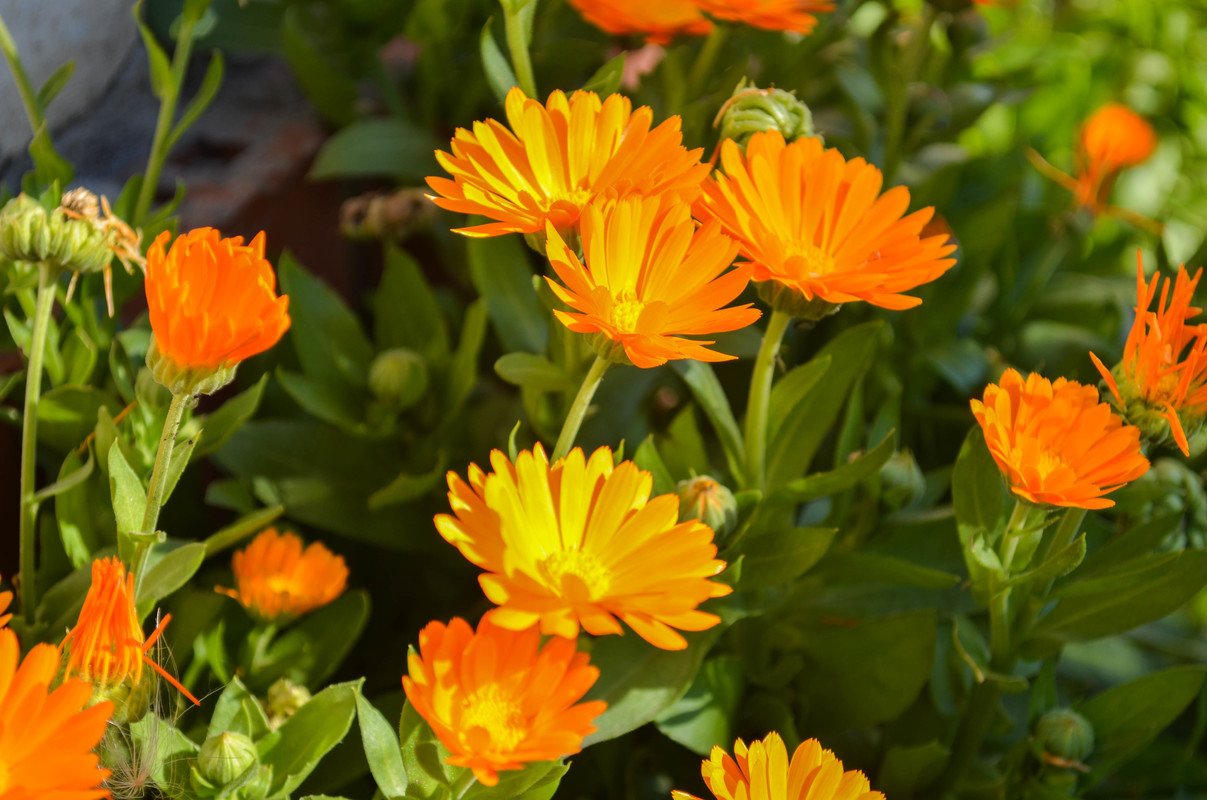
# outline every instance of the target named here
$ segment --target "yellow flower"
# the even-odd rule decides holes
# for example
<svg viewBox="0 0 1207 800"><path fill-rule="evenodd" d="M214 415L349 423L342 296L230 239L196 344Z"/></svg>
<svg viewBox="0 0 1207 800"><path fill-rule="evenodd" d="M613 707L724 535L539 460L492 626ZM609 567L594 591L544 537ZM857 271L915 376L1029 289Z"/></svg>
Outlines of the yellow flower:
<svg viewBox="0 0 1207 800"><path fill-rule="evenodd" d="M607 708L603 701L579 702L597 679L600 671L589 664L588 654L576 652L576 641L554 638L541 645L540 633L534 628L519 632L502 629L483 619L475 632L463 619L455 618L447 625L432 621L420 632L419 651L408 655L408 675L401 679L409 702L428 723L450 754L449 764L470 768L482 785L496 786L499 771L521 769L529 762L552 761L580 752L583 738L596 730L591 722Z"/></svg>
<svg viewBox="0 0 1207 800"><path fill-rule="evenodd" d="M1011 368L994 384L987 385L982 400L971 400L972 411L983 431L988 448L1015 495L1037 504L1094 509L1111 507L1115 503L1102 497L1146 473L1150 464L1140 451L1140 429L1126 424L1100 397L1096 388L1061 378L1052 382L1033 372L1025 379Z"/></svg>
<svg viewBox="0 0 1207 800"><path fill-rule="evenodd" d="M615 465L612 451L605 446L587 457L579 447L551 465L539 444L534 451L521 451L513 465L499 450L491 453L492 475L471 464L468 484L453 472L448 477L453 515L438 515L435 522L442 536L485 572L478 579L488 598L499 606L487 615L498 626L518 631L538 623L543 633L572 639L582 628L593 635L622 634L621 620L656 647L682 650L687 642L676 630L701 631L717 625L719 617L696 608L706 600L730 594L730 587L710 580L726 567L716 556L713 530L696 519L678 523L679 499L674 493L650 498L653 477L628 460Z"/></svg>
<svg viewBox="0 0 1207 800"><path fill-rule="evenodd" d="M302 539L290 532L280 533L274 528L268 528L260 533L247 547L233 555L232 564L236 589L217 587L218 592L234 599L259 618L266 620L295 617L326 605L340 596L346 587L348 572L344 559L334 554L319 542L312 543L303 550Z"/></svg>
<svg viewBox="0 0 1207 800"><path fill-rule="evenodd" d="M582 217L581 236L585 264L549 224L546 253L560 282L547 278L554 293L572 309L568 312L554 309L554 315L573 332L601 334L622 348L630 361L638 367L654 367L679 358L714 362L736 358L706 348L714 342L688 339L675 334L704 335L743 328L757 320L761 313L749 304L723 308L743 291L750 277L748 267L727 271L736 255L738 246L721 232L719 224L712 223L696 229L689 206L669 199L636 197L627 200L591 203Z"/></svg>
<svg viewBox="0 0 1207 800"><path fill-rule="evenodd" d="M511 89L505 103L509 127L491 119L473 124L473 130L459 129L451 143L450 152L437 151L437 160L453 178L428 177L428 183L437 195L430 198L446 210L485 216L496 222L458 229L459 233L478 237L514 233L544 233L547 222L562 233L573 229L584 206L595 197L609 190L618 196L670 194L689 204L696 196L709 167L699 161L702 151L683 148L679 117L673 117L652 128L653 111L647 106L633 110L630 100L618 94L602 100L593 92L577 91L568 98L561 90L551 94L546 104L527 98L519 88Z"/></svg>
<svg viewBox="0 0 1207 800"><path fill-rule="evenodd" d="M824 749L816 739L807 740L797 748L790 759L782 738L776 733L771 733L765 739L752 742L748 747L741 738L735 742L733 758L719 746L713 748L709 759L702 763L702 775L706 784L717 800L885 800L881 792L871 790L868 778L861 772L853 770L844 771L843 764L831 751ZM671 796L677 800L700 800L692 795L675 790Z"/></svg>
<svg viewBox="0 0 1207 800"><path fill-rule="evenodd" d="M52 645L37 645L21 661L15 632L4 628L0 633L0 800L90 800L111 796L101 785L110 773L101 768L97 756L92 752L103 736L113 708L111 703L103 702L88 706L93 689L84 681L64 679L58 687L51 690L59 669L60 654Z"/></svg>

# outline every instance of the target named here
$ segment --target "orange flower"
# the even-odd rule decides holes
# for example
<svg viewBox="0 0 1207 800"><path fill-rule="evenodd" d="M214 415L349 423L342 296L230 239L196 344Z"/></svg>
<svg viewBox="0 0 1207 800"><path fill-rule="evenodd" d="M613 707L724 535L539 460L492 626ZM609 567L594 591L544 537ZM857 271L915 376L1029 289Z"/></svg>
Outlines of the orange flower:
<svg viewBox="0 0 1207 800"><path fill-rule="evenodd" d="M652 2L645 0L570 0L571 4L577 9L587 21L606 32L615 35L642 34L652 43L665 44L678 35L706 35L712 28L712 24L700 12L694 0L659 0Z"/></svg>
<svg viewBox="0 0 1207 800"><path fill-rule="evenodd" d="M900 294L939 277L956 262L948 257L955 249L946 235L923 237L922 231L934 214L931 207L903 217L909 203L909 190L898 186L881 195L882 175L876 167L859 158L848 161L835 149L826 149L817 138L800 138L788 145L778 130L756 132L748 142L745 156L734 141L724 140L721 149L722 172L706 183L695 209L700 220L720 220L726 233L739 240L742 255L754 266L754 281L768 281L787 290L786 304L817 298L831 305L860 300L889 309L906 309L920 304L920 299Z"/></svg>
<svg viewBox="0 0 1207 800"><path fill-rule="evenodd" d="M581 222L581 239L586 265L549 224L546 252L560 283L546 277L554 293L573 310L569 312L554 309L556 318L576 333L598 333L622 347L630 362L640 367L654 367L678 358L715 362L736 358L707 349L712 341L694 341L674 334L703 335L742 328L756 321L761 313L748 304L723 309L743 291L749 281L750 269L727 270L737 254L737 245L713 222L697 230L688 205L656 198L632 198L624 201L593 203L585 209Z"/></svg>
<svg viewBox="0 0 1207 800"><path fill-rule="evenodd" d="M705 600L730 594L730 587L711 581L726 565L717 558L712 529L695 519L678 523L679 498L672 493L651 498L652 476L628 460L615 465L612 451L604 446L587 458L579 447L551 465L539 444L534 451L521 451L513 465L500 451L491 452L492 475L471 464L468 484L454 473L448 473L449 497L454 516L438 515L435 520L438 531L469 560L487 571L478 579L487 597L499 606L487 615L496 625L520 631L539 622L543 633L572 639L583 628L593 635L622 634L619 618L650 643L664 649L683 649L687 641L674 629L696 631L714 627L720 618L696 609Z"/></svg>
<svg viewBox="0 0 1207 800"><path fill-rule="evenodd" d="M1200 313L1202 309L1190 305L1202 274L1201 268L1191 279L1184 266L1180 268L1175 281L1155 275L1150 283L1146 281L1142 263L1138 263L1136 317L1127 339L1122 360L1111 373L1094 353L1089 355L1109 387L1121 413L1154 440L1161 441L1171 434L1184 456L1190 453L1186 427L1198 428L1207 414L1207 325L1188 325L1188 321ZM1149 310L1160 286L1160 299L1154 312Z"/></svg>
<svg viewBox="0 0 1207 800"><path fill-rule="evenodd" d="M795 750L790 760L782 738L776 733L771 733L765 739L752 742L749 747L740 738L735 742L733 758L718 746L714 746L709 759L702 763L702 776L711 793L719 800L885 800L881 792L871 790L868 778L861 772L853 770L844 771L842 762L815 739L806 740ZM692 795L675 790L671 796L677 800L699 800Z"/></svg>
<svg viewBox="0 0 1207 800"><path fill-rule="evenodd" d="M690 204L709 168L698 160L702 151L683 148L679 117L670 118L651 130L653 111L644 105L633 112L629 99L615 94L602 101L595 93L579 91L569 97L556 90L544 106L513 87L505 100L509 128L494 120L475 123L472 131L459 129L451 144L451 154L439 150L436 157L454 179L428 177L428 185L440 196L428 196L444 209L489 217L496 222L456 230L466 235L478 237L513 233L544 233L547 222L563 233L575 226L582 208L596 195L610 190L618 196L669 194Z"/></svg>
<svg viewBox="0 0 1207 800"><path fill-rule="evenodd" d="M224 238L213 228L198 228L180 236L165 250L171 234L163 232L148 249L145 283L153 341L148 360L158 380L174 392L190 390L207 393L215 388L195 388L198 382L219 372L229 372L227 383L238 363L272 347L289 327L288 298L276 296L273 268L264 257L264 233L258 235L246 246L241 237Z"/></svg>
<svg viewBox="0 0 1207 800"><path fill-rule="evenodd" d="M770 30L794 32L800 34L809 34L817 24L817 19L813 14L834 11L835 5L829 0L696 0L697 5L704 11L719 19L740 23Z"/></svg>
<svg viewBox="0 0 1207 800"><path fill-rule="evenodd" d="M448 763L472 769L476 778L487 787L498 784L498 771L522 769L526 763L556 760L580 752L583 738L596 730L591 722L607 708L603 701L577 703L597 680L600 671L589 664L588 654L576 652L574 640L552 639L541 646L541 636L535 628L517 632L497 627L484 618L475 632L464 619L455 618L447 625L431 621L419 634L419 653L409 652L408 673L401 679L409 702L428 723L450 754Z"/></svg>
<svg viewBox="0 0 1207 800"><path fill-rule="evenodd" d="M4 628L12 617L12 613L6 613L12 599L12 592L0 592L0 628Z"/></svg>
<svg viewBox="0 0 1207 800"><path fill-rule="evenodd" d="M18 643L14 631L0 629L0 800L89 800L111 796L101 785L110 773L100 767L97 756L92 752L103 736L113 708L112 703L102 702L88 707L92 689L83 681L65 679L55 690L49 689L58 674L60 656L55 647L45 644L35 646L20 663Z"/></svg>
<svg viewBox="0 0 1207 800"><path fill-rule="evenodd" d="M166 615L150 637L145 639L134 603L134 578L116 556L92 561L92 581L84 600L76 625L67 633L62 644L67 653L63 678L78 677L93 685L99 695L104 695L120 687L131 692L147 688L142 683L144 664L150 667L197 705L199 701L178 681L150 658L147 653L162 634L172 616ZM140 709L133 708L130 715L136 718L141 715Z"/></svg>
<svg viewBox="0 0 1207 800"><path fill-rule="evenodd" d="M1033 372L1025 380L1016 370L1008 369L996 384L988 384L982 400L971 400L972 412L981 426L989 450L1016 495L1034 503L1090 509L1107 508L1115 504L1102 496L1142 476L1150 466L1140 449L1140 430L1127 424L1105 403L1101 402L1096 388L1061 378L1052 382Z"/></svg>
<svg viewBox="0 0 1207 800"><path fill-rule="evenodd" d="M345 590L348 572L344 559L334 554L319 542L312 543L303 550L302 540L293 533L280 533L274 528L268 528L260 533L247 547L233 555L232 564L237 589L217 588L218 592L233 598L258 617L267 620L296 617L332 602Z"/></svg>
<svg viewBox="0 0 1207 800"><path fill-rule="evenodd" d="M1143 163L1154 153L1157 141L1152 127L1141 117L1121 104L1109 103L1096 111L1082 126L1078 156L1079 170L1073 189L1079 203L1093 210L1102 210L1107 204L1107 198L1117 176L1123 169Z"/></svg>

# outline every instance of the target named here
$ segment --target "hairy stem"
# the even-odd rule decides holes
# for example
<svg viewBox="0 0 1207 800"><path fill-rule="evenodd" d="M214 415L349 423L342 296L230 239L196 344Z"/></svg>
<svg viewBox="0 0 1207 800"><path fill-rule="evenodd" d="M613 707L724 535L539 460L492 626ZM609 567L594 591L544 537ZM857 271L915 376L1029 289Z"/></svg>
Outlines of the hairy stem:
<svg viewBox="0 0 1207 800"><path fill-rule="evenodd" d="M152 544L152 537L155 533L166 487L170 465L176 439L185 409L191 404L192 395L185 393L174 394L166 415L148 488L145 509L140 532L141 536L137 544L134 557L133 569L137 588L141 583Z"/></svg>
<svg viewBox="0 0 1207 800"><path fill-rule="evenodd" d="M777 356L791 317L788 313L775 309L771 315L757 356L751 380L745 422L746 474L749 488L763 489L766 481L766 442L768 430L768 417L770 397Z"/></svg>
<svg viewBox="0 0 1207 800"><path fill-rule="evenodd" d="M602 356L597 356L581 385L567 414L552 455L554 460L564 457L573 446L592 399L611 362Z"/></svg>

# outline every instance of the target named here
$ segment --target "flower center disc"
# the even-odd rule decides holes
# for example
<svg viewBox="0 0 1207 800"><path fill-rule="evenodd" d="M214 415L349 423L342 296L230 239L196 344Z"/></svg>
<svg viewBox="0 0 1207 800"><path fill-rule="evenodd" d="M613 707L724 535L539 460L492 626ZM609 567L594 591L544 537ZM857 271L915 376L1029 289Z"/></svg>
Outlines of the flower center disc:
<svg viewBox="0 0 1207 800"><path fill-rule="evenodd" d="M630 293L626 292L616 298L612 307L611 319L613 324L618 331L625 333L635 333L642 312L646 305Z"/></svg>
<svg viewBox="0 0 1207 800"><path fill-rule="evenodd" d="M594 554L577 550L563 550L551 554L540 563L552 585L559 588L565 597L572 602L590 601L605 594L610 586L610 574L602 563Z"/></svg>
<svg viewBox="0 0 1207 800"><path fill-rule="evenodd" d="M788 261L791 266L791 272L802 277L814 277L827 275L833 273L836 269L835 261L829 253L811 244L804 243L799 246L799 251L792 253L789 257Z"/></svg>
<svg viewBox="0 0 1207 800"><path fill-rule="evenodd" d="M504 690L497 684L489 684L479 689L462 702L461 726L471 740L471 746L475 749L490 749L502 751L513 751L525 738L527 731L520 705L512 694Z"/></svg>

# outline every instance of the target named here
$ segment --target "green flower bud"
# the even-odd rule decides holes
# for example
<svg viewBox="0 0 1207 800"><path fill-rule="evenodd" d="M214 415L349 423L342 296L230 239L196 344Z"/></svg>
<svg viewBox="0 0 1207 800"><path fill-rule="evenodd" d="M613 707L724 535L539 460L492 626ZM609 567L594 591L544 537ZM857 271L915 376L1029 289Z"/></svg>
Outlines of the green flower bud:
<svg viewBox="0 0 1207 800"><path fill-rule="evenodd" d="M395 348L380 353L373 361L370 367L368 378L369 387L375 397L390 408L401 411L413 407L422 397L428 388L429 380L427 365L420 354L405 348Z"/></svg>
<svg viewBox="0 0 1207 800"><path fill-rule="evenodd" d="M882 482L882 497L887 505L892 508L902 508L920 499L926 490L926 479L910 451L901 451L896 453L881 467L880 474Z"/></svg>
<svg viewBox="0 0 1207 800"><path fill-rule="evenodd" d="M274 729L294 714L311 699L311 693L303 686L296 684L285 678L280 678L269 687L265 705L265 710L271 724Z"/></svg>
<svg viewBox="0 0 1207 800"><path fill-rule="evenodd" d="M1094 731L1091 723L1081 715L1067 708L1057 708L1043 715L1037 722L1035 728L1035 735L1041 745L1048 754L1067 761L1080 762L1090 755L1094 748Z"/></svg>
<svg viewBox="0 0 1207 800"><path fill-rule="evenodd" d="M789 143L796 139L815 135L811 110L791 92L773 88L764 90L749 84L743 79L728 100L723 104L714 124L719 126L722 139L732 139L743 148L754 133L766 130L778 130Z"/></svg>
<svg viewBox="0 0 1207 800"><path fill-rule="evenodd" d="M200 750L197 761L198 773L211 784L220 787L230 784L258 763L258 753L254 742L248 737L240 733L228 731L210 737L205 741Z"/></svg>
<svg viewBox="0 0 1207 800"><path fill-rule="evenodd" d="M737 504L731 491L726 487L709 476L703 475L677 483L676 492L680 499L679 518L681 522L694 519L705 523L715 531L718 537L722 537L732 531L737 521Z"/></svg>
<svg viewBox="0 0 1207 800"><path fill-rule="evenodd" d="M772 279L756 282L755 287L760 298L775 310L784 312L796 319L805 322L814 323L839 311L842 305L828 302L819 297L807 298L798 290Z"/></svg>
<svg viewBox="0 0 1207 800"><path fill-rule="evenodd" d="M7 203L0 211L0 254L11 260L33 263L45 262L55 268L83 272L101 271L108 266L113 255L108 236L87 219L77 219L70 216L60 207L48 212L37 200L22 194Z"/></svg>
<svg viewBox="0 0 1207 800"><path fill-rule="evenodd" d="M144 675L137 683L129 678L113 685L96 684L89 702L89 706L108 701L113 704L113 712L111 722L118 725L126 725L138 722L148 713L156 682L153 676Z"/></svg>
<svg viewBox="0 0 1207 800"><path fill-rule="evenodd" d="M185 393L195 396L212 394L223 388L234 380L238 364L225 365L215 368L190 368L179 365L170 358L160 352L153 336L146 357L146 364L157 382L166 388L174 395Z"/></svg>

